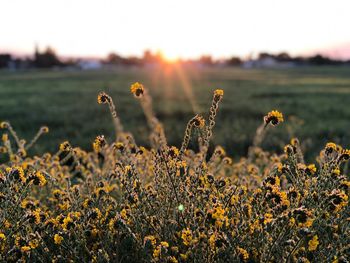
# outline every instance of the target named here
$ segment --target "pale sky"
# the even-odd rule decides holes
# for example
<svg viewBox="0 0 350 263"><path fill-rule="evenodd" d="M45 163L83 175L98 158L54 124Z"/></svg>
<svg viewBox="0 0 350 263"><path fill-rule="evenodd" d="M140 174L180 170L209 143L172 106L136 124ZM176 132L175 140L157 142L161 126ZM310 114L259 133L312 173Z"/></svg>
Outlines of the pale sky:
<svg viewBox="0 0 350 263"><path fill-rule="evenodd" d="M61 56L103 56L112 51L125 55L141 55L145 49L158 50L162 51L166 57L173 59L179 57L191 58L210 53L217 58L234 55L245 56L262 51L273 52L287 51L294 55L299 54L307 54L321 50L330 50L336 55L350 57L350 0L214 0L210 1L200 0L117 0L0 0L0 52L8 51L20 53L31 54L37 42L42 49L50 44Z"/></svg>

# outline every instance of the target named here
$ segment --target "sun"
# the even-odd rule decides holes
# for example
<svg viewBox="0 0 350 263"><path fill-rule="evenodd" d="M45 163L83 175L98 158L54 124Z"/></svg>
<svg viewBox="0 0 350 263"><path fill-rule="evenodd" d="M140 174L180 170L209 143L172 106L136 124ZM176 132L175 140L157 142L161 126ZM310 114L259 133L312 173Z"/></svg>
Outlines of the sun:
<svg viewBox="0 0 350 263"><path fill-rule="evenodd" d="M166 52L163 50L161 50L159 51L162 56L162 60L163 58L164 62L171 63L176 63L180 58L181 57L177 54L173 52L167 51Z"/></svg>

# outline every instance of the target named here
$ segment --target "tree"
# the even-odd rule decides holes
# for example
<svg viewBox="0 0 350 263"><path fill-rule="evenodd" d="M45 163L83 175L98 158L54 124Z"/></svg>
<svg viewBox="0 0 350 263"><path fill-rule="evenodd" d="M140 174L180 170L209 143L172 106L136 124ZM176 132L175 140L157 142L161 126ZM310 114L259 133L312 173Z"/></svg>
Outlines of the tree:
<svg viewBox="0 0 350 263"><path fill-rule="evenodd" d="M39 68L48 68L56 66L61 66L63 65L61 61L58 58L55 52L51 47L47 47L45 51L42 53L41 53L37 50L36 49L34 61L34 65Z"/></svg>

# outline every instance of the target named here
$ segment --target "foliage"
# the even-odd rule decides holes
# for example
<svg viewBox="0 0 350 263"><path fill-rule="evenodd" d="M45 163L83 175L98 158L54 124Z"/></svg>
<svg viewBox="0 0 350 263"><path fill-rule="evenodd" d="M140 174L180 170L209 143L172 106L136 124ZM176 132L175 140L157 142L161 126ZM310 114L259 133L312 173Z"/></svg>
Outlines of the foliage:
<svg viewBox="0 0 350 263"><path fill-rule="evenodd" d="M103 135L97 136L93 143L93 151L89 152L73 146L67 141L62 143L55 154L46 153L41 156L27 156L27 152L48 128L44 126L29 144L19 139L9 122L2 122L1 127L9 133L3 133L1 151L9 156L9 160L0 165L0 243L0 261L13 262L20 260L31 262L49 261L60 262L72 261L113 262L304 262L310 261L346 262L349 252L350 223L348 198L350 187L349 178L343 174L343 167L350 156L350 151L328 142L316 160L317 164L305 164L298 139L294 138L284 149L284 154L270 153L262 150L260 146L270 128L284 121L283 115L277 111L271 111L265 117L246 156L234 163L221 146L217 146L211 155L208 151L219 106L224 95L223 89L214 91L208 117L197 115L190 119L180 148L168 145L163 126L153 112L152 101L147 89L139 82L131 86L131 91L143 108L150 131L150 148L136 145L134 136L123 127L111 97L103 92L98 95L98 103L108 105L115 125L115 140L109 143ZM196 151L188 148L189 141L196 141L199 147Z"/></svg>

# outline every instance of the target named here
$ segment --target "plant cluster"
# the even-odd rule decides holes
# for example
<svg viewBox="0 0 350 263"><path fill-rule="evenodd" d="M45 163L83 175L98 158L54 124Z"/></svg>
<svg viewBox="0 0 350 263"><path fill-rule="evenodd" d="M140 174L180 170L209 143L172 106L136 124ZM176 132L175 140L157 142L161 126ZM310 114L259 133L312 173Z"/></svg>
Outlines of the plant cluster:
<svg viewBox="0 0 350 263"><path fill-rule="evenodd" d="M260 146L269 128L284 121L282 113L272 110L264 118L247 156L235 161L226 155L225 150L218 145L211 154L209 147L220 103L224 95L223 90L215 90L208 116L196 115L187 124L182 145L178 147L168 145L162 124L156 117L152 109L152 100L146 88L140 82L131 85L131 92L141 104L149 126L151 147L138 146L134 136L124 129L112 98L103 92L98 95L98 103L109 105L117 136L110 142L103 135L97 136L93 143L93 151L86 151L71 145L68 141L62 143L55 154L46 153L41 156L27 156L27 151L48 128L44 126L30 143L18 138L9 122L2 122L0 127L6 131L2 136L1 153L8 157L0 166L0 261L6 262L198 262L348 262L350 251L350 217L349 200L350 182L346 172L350 151L332 143L328 143L321 151L314 164L305 163L298 139L293 138L281 154L265 152ZM198 143L198 150L193 150L188 147L191 141Z"/></svg>

